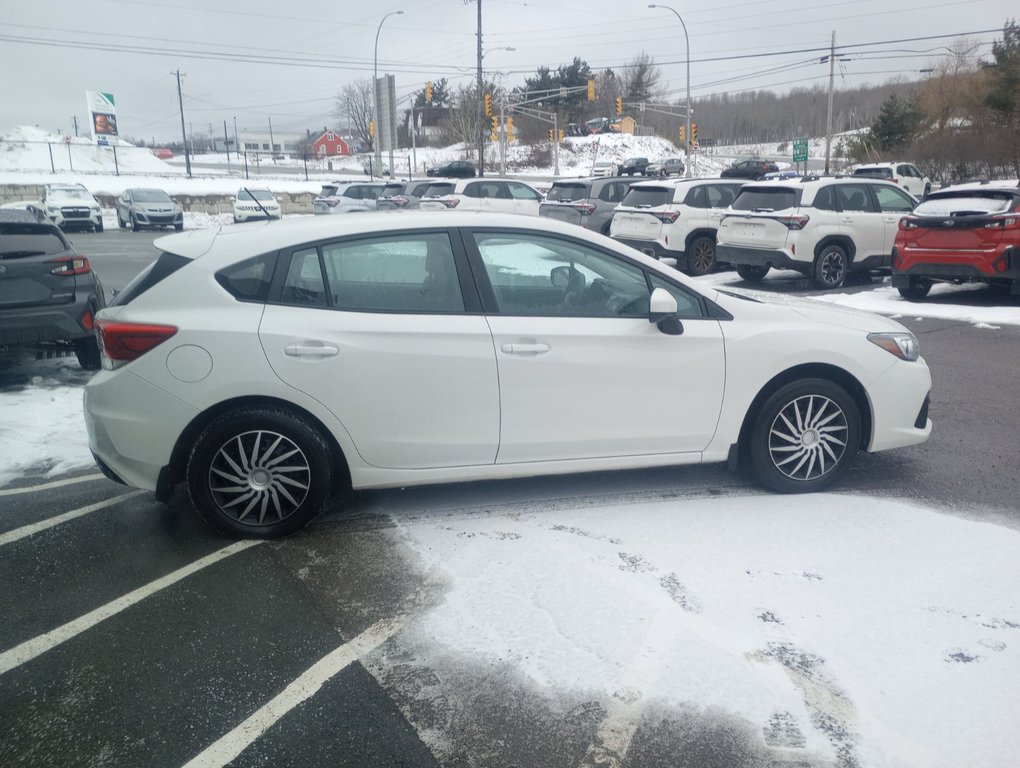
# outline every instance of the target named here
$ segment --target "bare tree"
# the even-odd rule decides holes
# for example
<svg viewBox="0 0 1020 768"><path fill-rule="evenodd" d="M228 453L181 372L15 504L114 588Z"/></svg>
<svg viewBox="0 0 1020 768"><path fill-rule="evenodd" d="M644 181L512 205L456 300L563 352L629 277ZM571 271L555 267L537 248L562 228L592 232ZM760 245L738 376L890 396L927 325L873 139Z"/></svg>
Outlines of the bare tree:
<svg viewBox="0 0 1020 768"><path fill-rule="evenodd" d="M441 124L442 128L449 133L451 137L465 145L465 155L470 156L475 149L482 126L479 122L479 97L476 84L459 86L453 96L454 105ZM491 83L485 86L492 92L493 87Z"/></svg>
<svg viewBox="0 0 1020 768"><path fill-rule="evenodd" d="M355 139L371 148L373 144L373 138L370 131L370 125L374 111L374 101L370 79L366 78L346 84L337 95L336 108L337 116L341 125L347 125Z"/></svg>
<svg viewBox="0 0 1020 768"><path fill-rule="evenodd" d="M624 97L627 101L648 101L659 97L661 93L662 74L660 69L649 54L642 52L626 65L622 76Z"/></svg>

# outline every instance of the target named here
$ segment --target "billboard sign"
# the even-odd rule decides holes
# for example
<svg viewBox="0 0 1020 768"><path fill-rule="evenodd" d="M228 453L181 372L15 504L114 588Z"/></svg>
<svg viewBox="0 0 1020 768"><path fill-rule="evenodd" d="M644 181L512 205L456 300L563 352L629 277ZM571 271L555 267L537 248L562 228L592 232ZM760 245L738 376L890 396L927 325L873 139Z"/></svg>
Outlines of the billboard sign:
<svg viewBox="0 0 1020 768"><path fill-rule="evenodd" d="M113 94L91 91L86 91L87 106L93 139L98 143L105 144L109 138L118 136L117 119Z"/></svg>

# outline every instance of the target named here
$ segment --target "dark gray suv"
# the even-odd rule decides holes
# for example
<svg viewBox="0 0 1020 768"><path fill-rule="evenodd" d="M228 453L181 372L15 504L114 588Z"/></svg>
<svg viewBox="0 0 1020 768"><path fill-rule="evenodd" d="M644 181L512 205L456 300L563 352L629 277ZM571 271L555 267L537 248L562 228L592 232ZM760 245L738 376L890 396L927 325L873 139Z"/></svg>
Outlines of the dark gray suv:
<svg viewBox="0 0 1020 768"><path fill-rule="evenodd" d="M78 253L55 224L38 221L32 213L16 210L0 210L0 348L21 346L32 347L43 346L73 349L82 367L88 370L98 370L101 362L96 338L93 331L95 314L106 305L102 286L88 259Z"/></svg>
<svg viewBox="0 0 1020 768"><path fill-rule="evenodd" d="M633 181L618 177L589 178L567 179L555 181L539 209L539 215L579 225L591 230L608 235L615 208L623 199Z"/></svg>

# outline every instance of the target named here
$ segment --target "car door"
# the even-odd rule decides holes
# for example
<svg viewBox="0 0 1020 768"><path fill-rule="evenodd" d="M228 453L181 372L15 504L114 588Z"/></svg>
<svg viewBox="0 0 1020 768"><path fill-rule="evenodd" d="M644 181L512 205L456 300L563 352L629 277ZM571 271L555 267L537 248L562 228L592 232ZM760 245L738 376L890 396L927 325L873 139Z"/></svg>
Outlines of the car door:
<svg viewBox="0 0 1020 768"><path fill-rule="evenodd" d="M853 241L856 251L853 257L855 261L868 257L885 253L885 225L884 218L873 199L867 184L863 183L836 184L834 188L837 206L840 212L839 230Z"/></svg>
<svg viewBox="0 0 1020 768"><path fill-rule="evenodd" d="M876 184L870 185L883 216L884 226L884 253L890 256L898 233L900 220L912 211L916 204L913 198L898 188L890 184Z"/></svg>
<svg viewBox="0 0 1020 768"><path fill-rule="evenodd" d="M484 275L483 300L494 341L500 384L500 442L497 464L699 452L708 445L716 429L725 381L724 345L719 322L708 317L700 300L677 284L655 277L677 295L685 330L682 335L669 336L648 320L651 277L638 265L620 255L568 237L478 229L466 238L476 274Z"/></svg>
<svg viewBox="0 0 1020 768"><path fill-rule="evenodd" d="M496 364L491 336L471 282L462 249L444 229L347 238L298 249L282 257L273 300L268 303L258 332L270 365L282 381L322 403L342 423L364 461L375 467L409 469L492 464L495 459L499 433L499 400Z"/></svg>
<svg viewBox="0 0 1020 768"><path fill-rule="evenodd" d="M542 196L535 190L527 185L520 182L512 181L507 181L505 185L513 202L513 212L518 214L531 215L537 216L542 199Z"/></svg>

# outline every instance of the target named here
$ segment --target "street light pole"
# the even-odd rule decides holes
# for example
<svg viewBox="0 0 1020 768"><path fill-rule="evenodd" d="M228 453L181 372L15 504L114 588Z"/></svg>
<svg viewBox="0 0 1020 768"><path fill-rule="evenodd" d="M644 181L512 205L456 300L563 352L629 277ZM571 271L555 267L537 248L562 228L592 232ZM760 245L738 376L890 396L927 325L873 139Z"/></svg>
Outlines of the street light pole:
<svg viewBox="0 0 1020 768"><path fill-rule="evenodd" d="M688 33L684 21L678 12L670 6L654 4L650 4L648 8L657 8L671 11L677 17L680 22L684 32L686 49L686 109L685 156L687 161L685 164L685 177L691 177L690 148L692 144L691 127L691 103L690 80L690 50Z"/></svg>
<svg viewBox="0 0 1020 768"><path fill-rule="evenodd" d="M374 166L370 163L370 176L374 180L375 169L381 166L381 144L380 105L378 79L378 43L382 25L389 16L404 14L401 9L387 14L380 20L375 38L373 77L374 111L375 123L375 134L372 138L373 142Z"/></svg>

